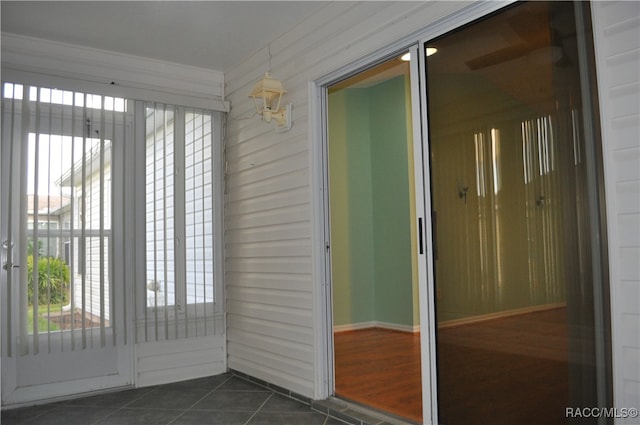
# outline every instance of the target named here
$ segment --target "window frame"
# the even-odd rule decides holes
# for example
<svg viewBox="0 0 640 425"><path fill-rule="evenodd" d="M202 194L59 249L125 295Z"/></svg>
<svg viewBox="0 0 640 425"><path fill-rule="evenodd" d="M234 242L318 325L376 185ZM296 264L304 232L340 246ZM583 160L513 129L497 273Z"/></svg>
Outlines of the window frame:
<svg viewBox="0 0 640 425"><path fill-rule="evenodd" d="M136 203L138 207L136 233L138 242L137 251L141 259L137 265L136 305L138 329L161 322L171 326L183 321L216 318L222 314L224 309L223 286L223 206L223 195L224 181L222 168L223 160L222 134L223 118L222 112L197 108L157 103L173 110L173 154L174 158L173 171L174 199L173 204L175 264L175 275L183 276L184 284L176 284L175 305L147 305L147 231L146 227L147 203L146 195L147 187L147 129L146 124L148 108L153 108L155 103L136 100L135 108L137 141L136 148ZM186 115L190 112L208 114L211 118L211 158L207 159L211 162L211 221L213 245L213 255L211 261L213 265L213 302L188 302L187 287L186 246L185 242L188 236L186 231L185 174L185 155Z"/></svg>

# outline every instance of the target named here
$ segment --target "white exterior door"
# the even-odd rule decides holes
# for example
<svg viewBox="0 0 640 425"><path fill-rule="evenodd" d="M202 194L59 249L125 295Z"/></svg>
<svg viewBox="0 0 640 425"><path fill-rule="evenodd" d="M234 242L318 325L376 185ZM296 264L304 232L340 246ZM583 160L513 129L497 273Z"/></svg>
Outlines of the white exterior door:
<svg viewBox="0 0 640 425"><path fill-rule="evenodd" d="M124 186L124 153L131 138L131 109L125 99L7 83L2 84L1 190L0 269L2 332L2 405L9 405L56 398L78 393L132 384L131 367L131 338L127 320L132 307L125 304L126 272L123 228L125 223Z"/></svg>

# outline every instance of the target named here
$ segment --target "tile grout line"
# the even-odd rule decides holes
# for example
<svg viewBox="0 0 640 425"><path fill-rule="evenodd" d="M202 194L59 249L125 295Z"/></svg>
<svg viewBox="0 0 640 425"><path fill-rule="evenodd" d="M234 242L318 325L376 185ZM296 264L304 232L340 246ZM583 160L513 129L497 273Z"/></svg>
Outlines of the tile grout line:
<svg viewBox="0 0 640 425"><path fill-rule="evenodd" d="M260 406L256 410L245 423L244 425L248 425L255 416L265 405L273 396L276 393L273 391L271 391L271 393Z"/></svg>
<svg viewBox="0 0 640 425"><path fill-rule="evenodd" d="M139 396L131 400L130 400L120 408L120 409L128 407L128 406L137 401L157 391L159 386L155 386L155 387L147 392L147 393L139 395Z"/></svg>
<svg viewBox="0 0 640 425"><path fill-rule="evenodd" d="M97 425L97 424L118 412L124 409L131 404L152 393L158 389L157 385L156 387L150 390L145 394L143 394L137 397L132 400L130 400L122 406L118 408L116 408L108 414L100 418L93 422L92 423L91 425ZM104 407L102 406L86 406L89 407ZM74 406L77 407L79 406Z"/></svg>
<svg viewBox="0 0 640 425"><path fill-rule="evenodd" d="M122 406L121 406L110 412L106 415L102 417L91 423L91 425L95 425L107 418L122 410L127 406L137 400L138 400L144 396L142 395L137 398L133 400L130 400ZM82 407L86 407L84 406L68 406L73 408ZM99 408L104 406L85 406L88 407L97 407ZM149 391L149 393L151 393L157 389L155 387L154 389Z"/></svg>
<svg viewBox="0 0 640 425"><path fill-rule="evenodd" d="M114 410L110 412L106 415L99 418L92 422L91 421L91 425L95 425L99 423L101 421L111 416L117 412L123 409L123 407L121 407L119 408ZM73 408L77 408L79 406L69 406Z"/></svg>
<svg viewBox="0 0 640 425"><path fill-rule="evenodd" d="M231 375L226 379L219 384L196 401L190 406L187 408L183 410L184 411L167 423L167 425L171 425L201 401L212 393L223 385L230 380L233 376Z"/></svg>

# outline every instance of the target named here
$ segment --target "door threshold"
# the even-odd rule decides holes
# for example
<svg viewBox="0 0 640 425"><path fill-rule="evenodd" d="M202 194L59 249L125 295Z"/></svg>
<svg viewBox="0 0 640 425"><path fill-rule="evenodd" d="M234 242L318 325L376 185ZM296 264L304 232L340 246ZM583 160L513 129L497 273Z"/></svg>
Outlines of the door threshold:
<svg viewBox="0 0 640 425"><path fill-rule="evenodd" d="M358 425L416 425L417 423L410 420L393 415L358 403L335 397L329 397L328 399L322 400L312 401L312 409L326 414L349 424Z"/></svg>

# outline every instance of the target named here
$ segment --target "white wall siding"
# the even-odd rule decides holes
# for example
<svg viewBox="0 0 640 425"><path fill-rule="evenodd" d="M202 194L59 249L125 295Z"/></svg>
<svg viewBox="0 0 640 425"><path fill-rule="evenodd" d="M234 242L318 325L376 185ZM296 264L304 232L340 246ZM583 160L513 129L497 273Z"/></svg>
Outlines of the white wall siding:
<svg viewBox="0 0 640 425"><path fill-rule="evenodd" d="M187 339L141 343L137 344L136 369L136 387L143 387L168 383L214 375L226 372L226 362L224 344L224 335L221 331L220 335Z"/></svg>
<svg viewBox="0 0 640 425"><path fill-rule="evenodd" d="M324 366L317 364L319 326L314 319L318 317L314 307L321 280L313 266L313 249L322 249L320 241L314 241L311 233L320 211L312 211L313 197L310 157L313 149L309 132L308 83L362 58L427 26L468 5L461 2L369 2L363 3L337 2L329 4L293 30L273 41L226 75L226 93L232 104L231 116L228 120L226 145L227 183L225 222L228 346L228 364L231 368L310 397L318 397L326 377L316 372ZM258 117L247 119L255 112L248 96L253 84L268 68L271 60L271 76L281 79L288 93L283 101L293 104L293 129L286 133L275 133L272 125L261 123Z"/></svg>
<svg viewBox="0 0 640 425"><path fill-rule="evenodd" d="M605 183L609 240L609 251L613 338L614 401L617 408L640 408L640 195L640 2L593 2L592 11L593 17L604 150ZM639 422L637 418L621 418L617 423L628 424Z"/></svg>

